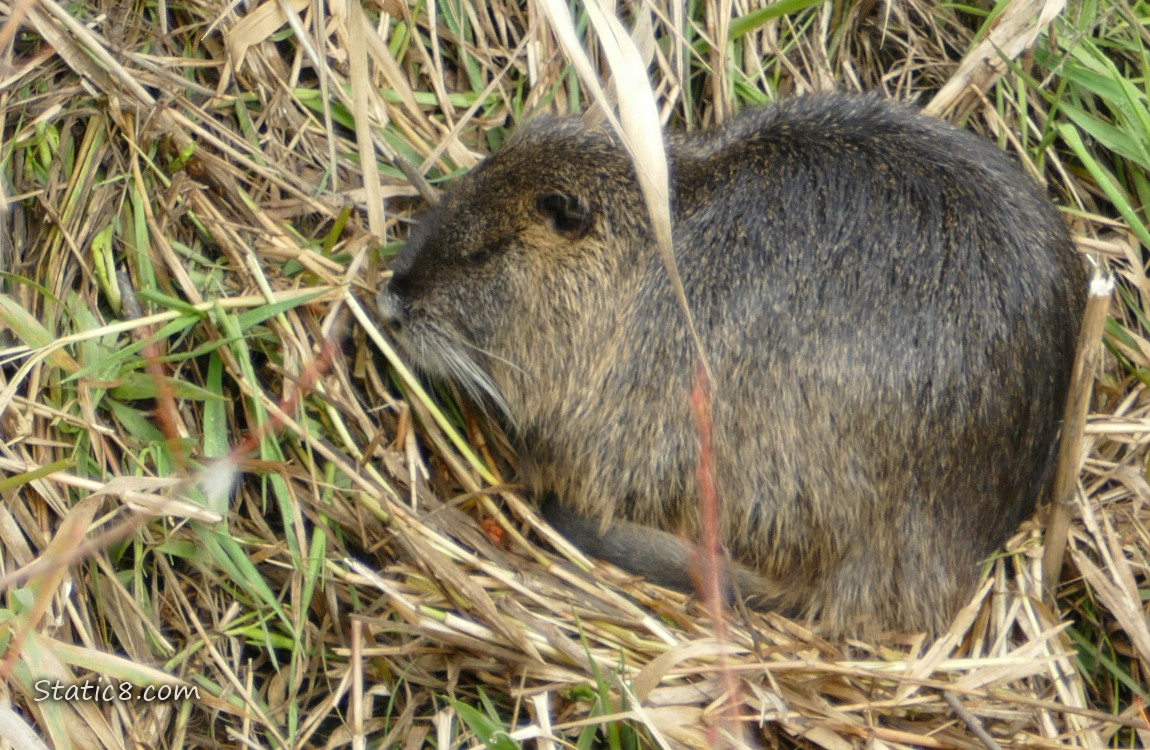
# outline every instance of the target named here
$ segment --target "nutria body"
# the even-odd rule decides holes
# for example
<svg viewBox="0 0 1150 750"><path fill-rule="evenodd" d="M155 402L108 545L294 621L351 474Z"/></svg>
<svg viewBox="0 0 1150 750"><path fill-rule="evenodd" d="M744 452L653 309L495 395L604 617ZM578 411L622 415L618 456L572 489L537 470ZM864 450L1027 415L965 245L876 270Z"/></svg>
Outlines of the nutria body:
<svg viewBox="0 0 1150 750"><path fill-rule="evenodd" d="M940 631L972 591L982 562L1034 508L1049 472L1068 385L1084 294L1084 271L1057 211L1036 184L991 143L878 98L834 96L802 97L744 114L720 130L669 138L675 252L686 293L712 369L714 462L721 500L721 537L734 561L758 573L739 582L767 605L818 621L830 633L860 633L882 629ZM525 125L502 150L464 177L416 226L379 304L407 355L430 373L454 380L502 412L519 449L522 477L538 494L551 496L547 516L591 553L673 585L686 585L683 547L658 530L698 538L697 429L689 403L696 353L651 232L631 161L610 134L562 118Z"/></svg>

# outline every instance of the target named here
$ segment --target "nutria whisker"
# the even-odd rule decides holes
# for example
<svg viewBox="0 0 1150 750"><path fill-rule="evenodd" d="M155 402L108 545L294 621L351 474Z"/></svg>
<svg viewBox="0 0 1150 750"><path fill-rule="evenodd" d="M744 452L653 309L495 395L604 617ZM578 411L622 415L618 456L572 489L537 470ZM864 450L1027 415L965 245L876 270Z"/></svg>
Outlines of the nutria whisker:
<svg viewBox="0 0 1150 750"><path fill-rule="evenodd" d="M464 351L468 348L488 356L482 349L468 342L448 327L436 321L424 321L422 335L411 338L413 353L424 369L441 375L460 386L476 405L483 409L488 403L496 408L499 413L510 416L510 411L501 391L484 368Z"/></svg>

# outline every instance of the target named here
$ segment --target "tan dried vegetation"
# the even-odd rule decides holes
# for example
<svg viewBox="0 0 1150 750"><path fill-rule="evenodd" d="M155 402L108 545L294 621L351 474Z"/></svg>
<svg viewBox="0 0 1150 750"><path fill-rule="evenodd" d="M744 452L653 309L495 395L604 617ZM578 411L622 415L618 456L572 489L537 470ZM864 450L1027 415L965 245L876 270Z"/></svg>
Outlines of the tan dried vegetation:
<svg viewBox="0 0 1150 750"><path fill-rule="evenodd" d="M1148 145L1146 3L1018 0L962 7L926 2L647 2L592 13L580 2L571 21L561 1L102 0L85 4L7 0L0 72L2 231L0 235L0 570L6 595L0 614L0 745L15 747L515 747L708 747L737 744L812 747L1148 746L1150 733L1142 707L1150 663L1146 371ZM656 106L623 122L701 127L766 98L834 87L884 91L988 134L1048 181L1085 250L1107 258L1120 276L1081 456L1082 517L1073 524L1056 613L1040 596L1041 524L1028 522L993 566L987 584L943 639L830 644L771 614L732 619L723 642L699 605L593 565L541 527L529 502L504 480L510 460L497 434L448 392L425 393L382 340L367 309L414 206L420 177L436 184L473 166L531 113L575 111L645 89L647 65ZM199 697L149 701L38 700L37 684L96 683L196 688Z"/></svg>

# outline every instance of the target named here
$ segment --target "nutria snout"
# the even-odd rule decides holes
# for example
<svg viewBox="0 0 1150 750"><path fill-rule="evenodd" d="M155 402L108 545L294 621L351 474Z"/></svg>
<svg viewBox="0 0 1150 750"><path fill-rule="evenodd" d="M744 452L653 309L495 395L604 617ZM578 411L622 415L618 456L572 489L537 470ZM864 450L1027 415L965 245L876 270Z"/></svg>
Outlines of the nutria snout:
<svg viewBox="0 0 1150 750"><path fill-rule="evenodd" d="M754 573L740 580L762 603L818 621L831 634L893 629L940 631L973 590L982 562L1033 509L1049 475L1084 302L1084 271L1059 214L1040 188L991 143L876 97L806 96L742 114L720 130L668 137L675 257L713 375L714 464L721 501L720 536L735 562ZM696 354L651 232L632 164L613 136L569 118L528 123L497 153L460 180L414 229L378 305L406 355L429 374L452 380L504 416L521 460L522 477L540 496L553 495L549 515L577 543L621 566L674 585L685 586L683 545L670 534L697 539L697 429L688 403Z"/></svg>

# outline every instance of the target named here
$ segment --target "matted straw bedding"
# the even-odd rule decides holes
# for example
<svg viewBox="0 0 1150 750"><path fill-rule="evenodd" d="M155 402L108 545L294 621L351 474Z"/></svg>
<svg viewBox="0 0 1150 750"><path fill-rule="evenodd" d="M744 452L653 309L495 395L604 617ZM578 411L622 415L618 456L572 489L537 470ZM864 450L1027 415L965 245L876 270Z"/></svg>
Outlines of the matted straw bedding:
<svg viewBox="0 0 1150 750"><path fill-rule="evenodd" d="M585 65L610 99L645 84L623 54L601 54L607 14L579 13L571 28L554 0L519 3L168 0L157 3L8 1L0 82L4 201L0 291L0 562L6 597L0 616L0 747L516 747L655 747L780 746L821 747L1146 746L1147 592L1146 369L1143 201L1150 195L1136 142L1117 138L1146 108L1145 96L1119 83L1150 32L1128 4L1066 10L1060 2L1006 2L993 20L925 2L783 2L763 8L736 3L625 3L620 10L665 122L698 128L771 96L834 88L884 91L988 134L1048 181L1084 249L1108 258L1120 278L1082 455L1082 516L1073 524L1056 613L1041 592L1042 525L1028 520L991 566L987 582L944 637L832 644L773 614L735 614L720 632L697 603L591 563L542 526L529 499L507 482L515 462L495 429L451 393L412 379L379 334L369 302L419 202L412 172L438 183L473 166L528 113L584 110L589 90L570 66L573 39L591 51ZM44 699L41 688L84 685L153 690L152 699ZM1131 97L1108 131L1097 125L1109 111L1101 92L1085 115L1064 97L1090 83Z"/></svg>

